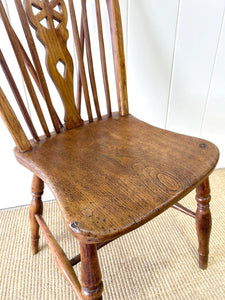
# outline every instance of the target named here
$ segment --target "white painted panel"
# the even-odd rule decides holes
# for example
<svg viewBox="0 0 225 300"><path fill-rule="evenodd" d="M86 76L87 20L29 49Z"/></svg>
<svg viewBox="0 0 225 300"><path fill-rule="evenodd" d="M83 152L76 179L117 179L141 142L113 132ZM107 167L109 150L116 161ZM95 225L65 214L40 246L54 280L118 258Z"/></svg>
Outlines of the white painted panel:
<svg viewBox="0 0 225 300"><path fill-rule="evenodd" d="M186 1L182 0L181 3L179 20L178 25L178 32L175 55L175 61L174 65L168 117L167 124L167 128L189 134L194 135L200 135L200 130L206 103L207 95L212 73L222 21L225 2L222 0L213 1L209 0L192 0Z"/></svg>
<svg viewBox="0 0 225 300"><path fill-rule="evenodd" d="M224 18L221 32L221 36L217 54L215 61L214 70L212 74L212 78L211 83L209 88L208 99L205 114L204 121L202 125L202 136L207 139L211 140L213 142L219 147L221 155L218 166L223 168L225 165L225 18Z"/></svg>
<svg viewBox="0 0 225 300"><path fill-rule="evenodd" d="M176 27L179 4L179 0L173 0L169 1L165 0L141 0L137 1L128 1L129 12L128 19L128 89L130 108L130 112L141 119L164 128L166 118L168 98L170 83L174 44L176 32Z"/></svg>

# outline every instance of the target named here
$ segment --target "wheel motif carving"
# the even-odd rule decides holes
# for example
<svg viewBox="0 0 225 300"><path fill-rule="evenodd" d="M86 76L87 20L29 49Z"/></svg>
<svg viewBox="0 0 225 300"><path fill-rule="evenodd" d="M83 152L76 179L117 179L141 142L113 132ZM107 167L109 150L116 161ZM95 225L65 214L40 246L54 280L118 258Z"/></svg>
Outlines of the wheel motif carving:
<svg viewBox="0 0 225 300"><path fill-rule="evenodd" d="M73 81L73 60L67 48L67 42L69 35L66 27L68 18L66 6L64 0L25 0L25 9L29 20L31 24L36 30L37 36L38 38L46 48L46 63L48 71L59 92L63 102L65 110L65 117L64 117L66 128L69 129L73 128L78 125L82 124L82 121L77 111L74 100ZM58 67L63 67L63 70L62 70Z"/></svg>
<svg viewBox="0 0 225 300"><path fill-rule="evenodd" d="M39 29L43 30L50 29L50 30L57 29L62 25L66 26L67 22L67 13L64 1L62 0L51 0L53 1L45 0L41 1L41 0L25 0L26 10L30 21L35 28L39 30Z"/></svg>

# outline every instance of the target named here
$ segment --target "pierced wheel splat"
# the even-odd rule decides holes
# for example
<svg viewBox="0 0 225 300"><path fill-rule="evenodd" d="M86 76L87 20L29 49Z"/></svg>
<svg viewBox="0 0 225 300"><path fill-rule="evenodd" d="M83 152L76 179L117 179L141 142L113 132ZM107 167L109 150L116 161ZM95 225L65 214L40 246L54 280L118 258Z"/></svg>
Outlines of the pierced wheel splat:
<svg viewBox="0 0 225 300"><path fill-rule="evenodd" d="M83 122L77 111L74 98L73 81L73 63L72 58L67 48L68 32L66 27L68 18L65 4L63 0L51 0L53 1L45 0L42 1L38 0L25 0L25 7L29 20L34 28L36 29L37 36L46 48L46 63L48 71L61 96L64 105L65 113L64 120L67 129L71 129L82 124Z"/></svg>

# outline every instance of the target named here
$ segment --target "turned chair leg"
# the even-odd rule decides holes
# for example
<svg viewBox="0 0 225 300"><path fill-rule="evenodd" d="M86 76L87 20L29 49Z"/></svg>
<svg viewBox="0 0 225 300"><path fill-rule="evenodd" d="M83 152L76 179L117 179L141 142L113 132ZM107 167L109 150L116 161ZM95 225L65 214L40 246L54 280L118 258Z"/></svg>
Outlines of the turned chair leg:
<svg viewBox="0 0 225 300"><path fill-rule="evenodd" d="M81 289L82 299L89 300L98 300L102 299L103 285L102 281L101 280L101 273L99 265L97 253L97 249L96 245L80 243L81 266Z"/></svg>
<svg viewBox="0 0 225 300"><path fill-rule="evenodd" d="M35 215L35 214L39 214L42 215L43 209L43 204L41 198L44 188L44 183L40 178L35 175L33 175L32 186L31 191L32 189L32 200L30 206L30 210L29 214L31 231L31 249L33 254L36 254L38 251L39 231L39 225L36 220Z"/></svg>
<svg viewBox="0 0 225 300"><path fill-rule="evenodd" d="M210 192L209 179L207 178L203 183L199 185L196 189L197 210L196 215L196 226L199 244L199 265L201 269L206 269L207 267L208 261L209 245L209 241L211 229L211 215L209 205L209 203L211 199Z"/></svg>

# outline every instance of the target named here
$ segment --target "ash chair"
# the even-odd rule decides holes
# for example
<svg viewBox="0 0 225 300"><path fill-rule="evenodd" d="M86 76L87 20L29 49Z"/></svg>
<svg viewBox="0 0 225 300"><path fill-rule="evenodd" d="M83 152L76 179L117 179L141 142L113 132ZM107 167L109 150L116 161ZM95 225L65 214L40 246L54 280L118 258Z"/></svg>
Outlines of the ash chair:
<svg viewBox="0 0 225 300"><path fill-rule="evenodd" d="M101 63L106 99L108 115L101 116L93 64L86 1L82 0L81 26L79 35L75 10L77 1L69 0L68 10L63 0L24 0L24 8L19 0L15 0L16 5L29 48L29 55L25 50L9 21L3 5L0 0L0 14L22 73L29 94L44 132L44 136L39 137L22 99L4 56L0 51L1 66L10 85L33 138L29 141L26 135L7 99L5 92L0 88L0 113L16 143L15 154L17 161L33 173L32 200L30 207L31 241L33 255L38 252L39 227L43 232L57 265L79 299L102 299L103 287L97 252L99 248L146 223L169 208L173 207L195 218L199 245L199 266L204 270L207 266L211 219L209 206L210 198L210 190L208 177L215 167L218 159L218 149L211 143L201 139L185 136L151 126L129 115L121 17L118 0L106 0L110 26L119 113L111 113L111 106L103 36L100 2L95 0L96 15ZM68 230L80 242L80 255L69 260L54 238L42 217L43 206L41 198L45 182L48 185L55 197ZM63 126L54 107L54 99L51 99L37 49L39 42L33 39L33 30L46 49L46 67L61 97L65 110L64 124ZM66 25L69 11L71 20L78 64L79 64L76 103L74 98L73 61L67 47L68 33ZM193 212L179 204L180 200L196 187L197 212ZM36 91L38 87L45 101L54 127L54 132L50 133ZM80 117L81 101L81 91L85 100L89 122L84 122ZM81 261L81 282L78 281L72 266ZM92 98L89 93L86 72L90 76ZM88 72L83 61L84 55L84 45L86 49ZM64 65L64 74L59 73L58 63ZM92 106L95 107L97 118L93 120Z"/></svg>

